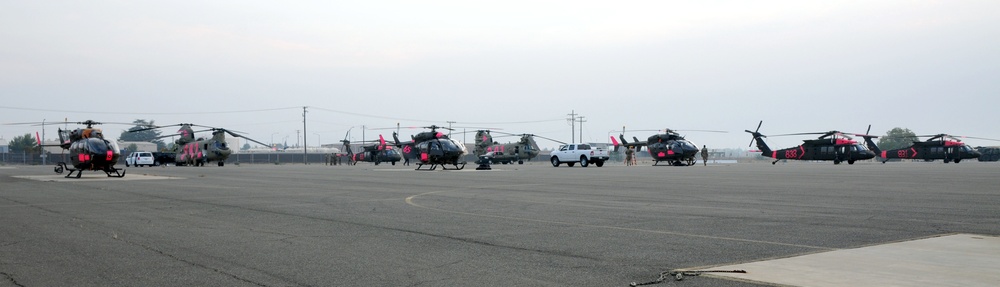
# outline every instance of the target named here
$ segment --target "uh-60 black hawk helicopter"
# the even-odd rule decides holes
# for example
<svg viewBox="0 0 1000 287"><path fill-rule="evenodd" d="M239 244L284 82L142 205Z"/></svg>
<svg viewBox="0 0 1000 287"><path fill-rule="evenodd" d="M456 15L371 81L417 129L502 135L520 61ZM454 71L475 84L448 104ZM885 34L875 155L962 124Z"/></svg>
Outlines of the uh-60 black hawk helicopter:
<svg viewBox="0 0 1000 287"><path fill-rule="evenodd" d="M110 177L125 177L125 170L114 167L120 156L120 149L115 141L106 140L101 129L92 128L101 123L90 120L78 123L87 127L70 130L58 130L60 144L56 145L69 151L70 163L58 162L54 171L60 175L65 169L70 172L64 177L69 178L76 172L76 178L80 178L83 170L103 171Z"/></svg>
<svg viewBox="0 0 1000 287"><path fill-rule="evenodd" d="M350 141L346 139L342 140L344 150L347 154L349 160L349 164L355 165L359 162L373 162L376 166L383 162L388 162L394 165L399 161L402 160L402 155L392 146L387 144L383 137L379 134L379 141L374 144L362 146L362 152L358 153L354 153L352 150Z"/></svg>
<svg viewBox="0 0 1000 287"><path fill-rule="evenodd" d="M867 145L871 149L883 159L882 164L892 159L921 159L927 161L931 161L941 159L946 163L952 162L958 163L964 159L973 159L978 158L983 154L963 143L959 137L985 140L998 141L994 139L960 136L954 136L946 134L939 134L935 135L923 135L913 136L913 138L930 137L924 141L914 140L911 146L899 149L885 150L881 150L872 140L867 140Z"/></svg>
<svg viewBox="0 0 1000 287"><path fill-rule="evenodd" d="M676 132L679 130L672 130L668 128L663 130L633 130L636 131L662 131L663 133L651 135L646 141L640 141L637 137L633 137L634 142L627 142L622 133L619 137L621 141L621 144L614 137L610 137L616 152L621 145L627 148L631 147L635 147L637 152L641 151L642 147L646 146L649 153L654 161L654 166L663 160L674 166L690 166L695 164L699 149L697 146ZM685 130L690 131L724 133L726 131L703 130Z"/></svg>
<svg viewBox="0 0 1000 287"><path fill-rule="evenodd" d="M180 166L184 165L203 166L207 162L215 161L219 167L224 166L226 159L232 154L232 150L228 146L225 135L228 134L234 137L243 138L263 146L269 146L266 144L252 139L226 129L198 125L186 123L172 125L151 127L147 128L132 129L127 132L134 132L176 126L180 126L177 134L162 136L160 138L176 136L180 136L175 142L172 149L174 156L174 164ZM195 139L194 134L203 131L212 131L212 137ZM198 127L207 128L204 130L194 131L192 127Z"/></svg>
<svg viewBox="0 0 1000 287"><path fill-rule="evenodd" d="M430 165L429 170L434 170L439 166L447 170L448 165L453 166L455 170L462 170L466 164L464 157L468 152L462 143L450 138L445 134L436 130L440 129L453 130L448 128L433 125L423 128L430 129L430 131L421 132L411 137L412 141L402 142L399 141L397 133L393 132L394 145L402 148L403 155L408 159L415 159L418 166L416 170L420 170L423 165Z"/></svg>
<svg viewBox="0 0 1000 287"><path fill-rule="evenodd" d="M533 137L538 137L563 144L563 142L531 134L515 134L492 131L508 136L520 136L519 141L515 142L502 144L495 142L490 130L478 130L476 133L476 140L474 150L474 154L479 157L487 156L491 164L511 164L515 163L522 164L526 160L530 160L536 157L539 153L540 149Z"/></svg>
<svg viewBox="0 0 1000 287"><path fill-rule="evenodd" d="M753 136L751 147L756 140L757 146L763 156L774 158L773 164L783 159L833 161L836 165L845 161L849 164L853 164L857 161L875 158L875 153L859 143L846 134L838 131L803 133L785 134L772 136L806 135L820 135L817 139L803 140L802 144L795 147L777 150L771 150L762 139L766 136L759 133L759 129L762 124L762 120L755 131L744 130ZM863 137L870 142L870 138L878 137L865 134L851 134Z"/></svg>

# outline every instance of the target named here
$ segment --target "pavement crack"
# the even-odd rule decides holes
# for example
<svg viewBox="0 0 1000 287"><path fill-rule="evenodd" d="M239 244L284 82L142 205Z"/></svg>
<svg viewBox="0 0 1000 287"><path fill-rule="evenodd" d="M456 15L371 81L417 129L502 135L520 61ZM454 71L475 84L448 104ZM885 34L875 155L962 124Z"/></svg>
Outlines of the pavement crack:
<svg viewBox="0 0 1000 287"><path fill-rule="evenodd" d="M8 281L15 285L15 286L24 287L25 285L19 283L11 274L3 272L0 272L0 276L2 276Z"/></svg>

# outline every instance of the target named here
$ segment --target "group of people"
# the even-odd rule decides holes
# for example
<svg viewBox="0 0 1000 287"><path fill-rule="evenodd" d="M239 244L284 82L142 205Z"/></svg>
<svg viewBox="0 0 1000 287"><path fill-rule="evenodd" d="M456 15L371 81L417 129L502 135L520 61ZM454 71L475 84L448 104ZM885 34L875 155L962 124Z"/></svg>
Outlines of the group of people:
<svg viewBox="0 0 1000 287"><path fill-rule="evenodd" d="M628 166L637 165L637 157L635 154L635 150L633 146L629 146L625 153L625 165ZM707 145L703 145L703 147L701 150L701 156L703 160L703 165L707 167L708 150Z"/></svg>

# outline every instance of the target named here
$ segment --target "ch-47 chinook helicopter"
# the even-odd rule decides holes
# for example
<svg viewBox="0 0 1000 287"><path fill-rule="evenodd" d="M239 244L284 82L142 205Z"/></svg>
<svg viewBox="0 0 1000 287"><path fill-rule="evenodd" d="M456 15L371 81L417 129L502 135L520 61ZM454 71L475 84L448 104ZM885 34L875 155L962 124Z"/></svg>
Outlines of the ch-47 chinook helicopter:
<svg viewBox="0 0 1000 287"><path fill-rule="evenodd" d="M494 132L509 136L520 136L519 141L510 143L502 144L495 142L490 130L478 130L476 134L476 141L474 150L474 154L478 156L482 156L490 153L489 161L494 164L498 163L505 164L511 164L515 163L522 164L526 160L530 160L536 157L539 153L540 149L533 137L538 137L563 144L567 143L531 134L515 134L492 131Z"/></svg>
<svg viewBox="0 0 1000 287"><path fill-rule="evenodd" d="M612 136L611 139L616 152L620 146L631 147L637 147L636 152L641 151L642 146L646 146L649 153L654 161L654 167L661 161L665 161L674 166L690 166L695 164L699 149L696 145L687 140L676 132L679 130L672 130L668 128L664 130L634 130L637 131L662 131L663 133L651 135L646 141L640 141L635 136L632 143L626 141L623 134L619 136L621 144ZM686 130L690 131L724 133L726 131L703 130Z"/></svg>
<svg viewBox="0 0 1000 287"><path fill-rule="evenodd" d="M268 145L226 129L185 123L173 125L161 126L130 130L127 132L134 132L176 126L180 126L177 134L162 136L162 137L180 136L175 142L172 151L174 155L175 164L181 166L181 165L204 166L205 163L215 161L219 167L224 166L226 160L232 152L227 143L225 135L228 134L234 137L246 139L250 141L264 146ZM195 139L194 134L203 131L212 131L212 137ZM199 127L206 128L206 130L194 131L192 127Z"/></svg>
<svg viewBox="0 0 1000 287"><path fill-rule="evenodd" d="M939 134L935 135L922 135L913 137L930 137L924 141L914 141L911 146L899 149L885 150L881 150L874 142L869 139L866 142L869 148L879 155L883 159L882 163L886 162L890 159L922 159L926 161L930 161L941 159L946 163L952 162L957 163L964 159L973 159L981 157L981 153L962 142L959 138L966 138L999 141L994 139L960 136L954 136L946 134Z"/></svg>
<svg viewBox="0 0 1000 287"><path fill-rule="evenodd" d="M66 130L58 129L60 141L59 146L69 151L70 163L58 162L54 171L60 175L65 169L70 172L64 177L69 178L76 172L76 178L80 178L83 170L103 171L110 177L125 177L125 170L114 167L120 156L120 150L116 142L105 139L101 130L92 127L101 123L90 120L77 123L87 126L82 129Z"/></svg>
<svg viewBox="0 0 1000 287"><path fill-rule="evenodd" d="M804 135L820 135L817 139L807 140L803 140L802 144L795 147L777 150L771 150L762 139L766 136L759 133L759 129L762 124L762 120L755 131L744 130L753 136L751 146L756 140L758 149L761 151L763 156L774 158L773 164L783 159L802 160L810 160L833 161L835 165L845 161L849 164L853 164L856 160L865 160L875 158L875 153L851 138L848 134L837 131L775 135L773 136ZM877 138L877 136L872 136L865 134L852 134L852 135L865 137L869 142L871 138Z"/></svg>
<svg viewBox="0 0 1000 287"><path fill-rule="evenodd" d="M430 131L421 132L414 136L411 136L412 141L400 142L396 133L393 133L394 145L402 148L403 155L409 159L413 159L417 160L417 171L424 165L430 165L429 170L434 170L438 165L447 170L447 165L453 166L455 170L461 170L466 164L463 157L468 153L463 143L450 138L445 134L436 130L441 129L452 130L448 128L433 125L424 128L430 129Z"/></svg>
<svg viewBox="0 0 1000 287"><path fill-rule="evenodd" d="M394 166L398 161L402 160L402 155L392 146L387 144L383 137L379 135L379 142L371 145L362 146L362 152L358 153L354 153L351 148L351 142L345 138L345 139L341 141L346 152L351 165L355 165L359 162L373 162L376 166L383 162L389 162Z"/></svg>

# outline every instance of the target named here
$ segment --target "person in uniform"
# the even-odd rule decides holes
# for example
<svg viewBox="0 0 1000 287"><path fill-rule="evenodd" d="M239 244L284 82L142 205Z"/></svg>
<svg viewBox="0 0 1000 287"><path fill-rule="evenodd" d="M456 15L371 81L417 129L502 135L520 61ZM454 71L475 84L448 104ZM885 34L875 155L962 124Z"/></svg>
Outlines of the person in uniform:
<svg viewBox="0 0 1000 287"><path fill-rule="evenodd" d="M625 152L625 162L626 166L631 166L633 163L634 151L634 147L632 147L630 146Z"/></svg>
<svg viewBox="0 0 1000 287"><path fill-rule="evenodd" d="M703 147L701 153L701 154L703 161L704 166L707 166L708 150L706 145L703 145Z"/></svg>

